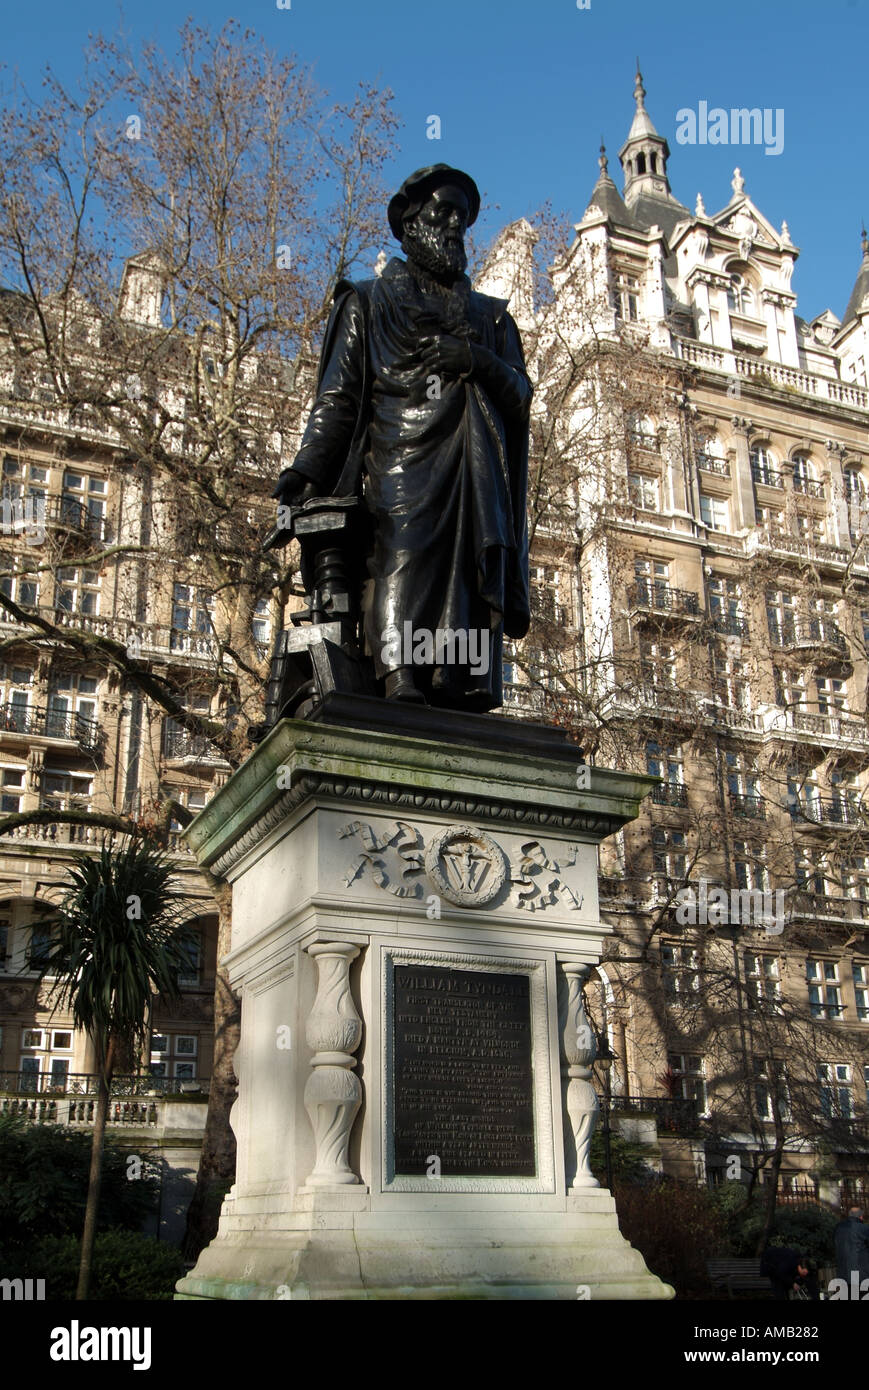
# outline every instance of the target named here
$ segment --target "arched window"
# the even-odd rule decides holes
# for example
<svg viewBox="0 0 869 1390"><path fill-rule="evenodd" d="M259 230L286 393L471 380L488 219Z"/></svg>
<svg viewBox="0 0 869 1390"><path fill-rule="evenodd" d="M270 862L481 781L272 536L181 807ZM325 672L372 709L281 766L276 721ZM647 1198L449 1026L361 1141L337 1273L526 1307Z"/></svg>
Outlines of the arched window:
<svg viewBox="0 0 869 1390"><path fill-rule="evenodd" d="M815 497L823 497L823 487L814 477L814 471L811 463L807 455L800 453L793 456L793 484L794 490Z"/></svg>
<svg viewBox="0 0 869 1390"><path fill-rule="evenodd" d="M844 469L843 476L846 499L850 502L860 505L865 497L865 486L860 469L852 466Z"/></svg>
<svg viewBox="0 0 869 1390"><path fill-rule="evenodd" d="M637 157L637 170L638 174L646 174L646 162L644 153L640 153Z"/></svg>
<svg viewBox="0 0 869 1390"><path fill-rule="evenodd" d="M755 294L750 284L742 274L731 274L727 295L728 306L733 312L750 315L754 313L755 307Z"/></svg>
<svg viewBox="0 0 869 1390"><path fill-rule="evenodd" d="M707 435L700 438L697 456L697 466L702 470L724 476L729 476L730 472L729 465L724 455L724 450L720 440L714 435Z"/></svg>
<svg viewBox="0 0 869 1390"><path fill-rule="evenodd" d="M777 466L777 462L775 456L766 444L756 444L751 447L750 458L752 476L754 481L770 487L782 488L782 481Z"/></svg>

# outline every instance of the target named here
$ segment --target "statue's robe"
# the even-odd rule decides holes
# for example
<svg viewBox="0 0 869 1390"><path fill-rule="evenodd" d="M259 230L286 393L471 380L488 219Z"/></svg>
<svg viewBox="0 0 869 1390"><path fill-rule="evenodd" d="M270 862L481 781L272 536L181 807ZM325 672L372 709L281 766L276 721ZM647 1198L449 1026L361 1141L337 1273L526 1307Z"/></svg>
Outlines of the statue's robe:
<svg viewBox="0 0 869 1390"><path fill-rule="evenodd" d="M425 292L402 259L393 258L377 280L339 284L324 340L316 399L293 468L317 484L321 495L346 496L363 491L373 523L373 552L368 558L369 583L363 607L366 645L380 677L406 661L384 634L442 630L483 631L488 647L488 670L474 674L469 664L415 665L415 682L434 702L460 708L487 709L501 704L501 638L524 636L529 624L527 519L528 421L532 389L526 373L519 333L504 301L471 291L466 321L457 328L443 295ZM432 377L419 359L419 337L436 332L464 333L473 348L474 368L466 378Z"/></svg>

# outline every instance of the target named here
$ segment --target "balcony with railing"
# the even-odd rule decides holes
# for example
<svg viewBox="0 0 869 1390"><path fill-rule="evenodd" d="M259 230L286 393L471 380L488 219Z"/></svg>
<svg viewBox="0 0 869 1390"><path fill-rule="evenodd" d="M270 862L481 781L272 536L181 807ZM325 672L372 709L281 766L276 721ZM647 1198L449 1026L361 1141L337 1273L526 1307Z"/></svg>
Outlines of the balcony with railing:
<svg viewBox="0 0 869 1390"><path fill-rule="evenodd" d="M793 651L798 654L820 654L827 653L839 661L847 660L849 653L849 644L843 632L831 618L813 616L806 619L783 619L770 618L768 624L771 644L774 648L784 651Z"/></svg>
<svg viewBox="0 0 869 1390"><path fill-rule="evenodd" d="M0 1114L15 1115L38 1122L70 1126L90 1126L94 1121L98 1090L97 1075L70 1073L62 1075L46 1070L38 1072L0 1072ZM209 1081L132 1075L114 1077L111 1084L107 1121L110 1126L169 1127L170 1107L181 1100L200 1105L201 1117L186 1109L184 1116L184 1128L204 1128Z"/></svg>
<svg viewBox="0 0 869 1390"><path fill-rule="evenodd" d="M759 527L750 532L746 540L746 554L752 555L762 552L785 558L793 558L810 561L833 568L844 568L850 561L851 551L770 527Z"/></svg>
<svg viewBox="0 0 869 1390"><path fill-rule="evenodd" d="M790 806L790 813L795 822L811 825L850 829L869 828L869 822L863 809L852 801L841 798L826 799L818 797L801 797L792 802Z"/></svg>
<svg viewBox="0 0 869 1390"><path fill-rule="evenodd" d="M710 621L711 628L716 634L731 637L748 638L750 630L748 621L740 615L719 612L711 614Z"/></svg>
<svg viewBox="0 0 869 1390"><path fill-rule="evenodd" d="M730 477L731 473L730 465L728 461L700 451L696 459L698 469L722 477Z"/></svg>
<svg viewBox="0 0 869 1390"><path fill-rule="evenodd" d="M195 733L183 728L171 727L167 724L164 730L163 747L164 757L169 760L209 763L225 763L224 755L214 743L204 735Z"/></svg>
<svg viewBox="0 0 869 1390"><path fill-rule="evenodd" d="M852 383L845 383L832 377L822 376L772 362L764 358L747 357L691 339L674 337L675 355L706 370L755 381L762 387L769 385L811 397L869 411L869 390Z"/></svg>
<svg viewBox="0 0 869 1390"><path fill-rule="evenodd" d="M688 806L687 788L684 784L673 782L664 782L652 788L652 801L657 805L684 808Z"/></svg>
<svg viewBox="0 0 869 1390"><path fill-rule="evenodd" d="M104 733L99 722L77 713L38 706L25 706L11 702L0 704L0 742L12 735L21 735L24 739L41 738L53 741L77 744L81 750L91 754L100 750L104 739Z"/></svg>
<svg viewBox="0 0 869 1390"><path fill-rule="evenodd" d="M755 463L751 463L751 479L757 484L777 490L784 490L784 478L780 472L766 465Z"/></svg>
<svg viewBox="0 0 869 1390"><path fill-rule="evenodd" d="M605 1097L601 1097L602 1107L608 1104L611 1115L651 1115L655 1118L658 1131L684 1135L697 1134L699 1121L697 1102L692 1099L677 1097L637 1097L613 1096L608 1103Z"/></svg>
<svg viewBox="0 0 869 1390"><path fill-rule="evenodd" d="M731 812L734 817L755 820L765 820L766 816L765 806L763 798L758 793L738 793L730 792L729 799Z"/></svg>
<svg viewBox="0 0 869 1390"><path fill-rule="evenodd" d="M647 614L653 614L657 617L696 620L700 617L699 601L697 593L641 579L630 586L627 597L630 610L638 617Z"/></svg>
<svg viewBox="0 0 869 1390"><path fill-rule="evenodd" d="M817 480L795 475L793 479L793 487L794 491L815 499L823 500L825 496L823 483Z"/></svg>

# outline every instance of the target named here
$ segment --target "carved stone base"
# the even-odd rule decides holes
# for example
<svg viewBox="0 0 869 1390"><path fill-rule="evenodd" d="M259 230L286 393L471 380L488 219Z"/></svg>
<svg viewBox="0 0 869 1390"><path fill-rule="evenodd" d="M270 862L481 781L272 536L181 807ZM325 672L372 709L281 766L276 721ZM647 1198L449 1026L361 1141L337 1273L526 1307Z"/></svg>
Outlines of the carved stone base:
<svg viewBox="0 0 869 1390"><path fill-rule="evenodd" d="M587 1160L596 1110L593 1037L582 1004L582 980L601 956L604 930L598 913L596 843L634 815L650 781L593 768L587 790L577 791L578 754L546 731L514 728L511 721L458 716L449 741L449 715L414 712L391 734L378 719L374 728L287 719L276 726L194 822L189 839L202 864L233 881L233 924L227 970L242 999L238 1098L230 1119L238 1142L237 1181L223 1205L218 1234L177 1290L184 1299L665 1299L673 1295L621 1236L612 1197L597 1186Z"/></svg>

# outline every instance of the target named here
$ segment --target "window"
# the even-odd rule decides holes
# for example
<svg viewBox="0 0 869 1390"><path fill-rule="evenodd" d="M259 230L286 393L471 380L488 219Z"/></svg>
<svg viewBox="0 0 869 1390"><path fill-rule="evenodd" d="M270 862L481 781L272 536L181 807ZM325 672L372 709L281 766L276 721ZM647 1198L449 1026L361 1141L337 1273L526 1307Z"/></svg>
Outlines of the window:
<svg viewBox="0 0 869 1390"><path fill-rule="evenodd" d="M8 666L2 668L2 684L0 684L0 726L8 731L26 733L30 728L29 706L33 681L33 672L30 667Z"/></svg>
<svg viewBox="0 0 869 1390"><path fill-rule="evenodd" d="M795 491L818 498L823 498L823 486L815 480L813 468L806 454L796 454L793 459L793 486Z"/></svg>
<svg viewBox="0 0 869 1390"><path fill-rule="evenodd" d="M841 680L830 678L818 678L816 682L817 692L818 710L822 714L837 716L848 712L848 701L845 683Z"/></svg>
<svg viewBox="0 0 869 1390"><path fill-rule="evenodd" d="M24 791L24 768L3 768L0 772L0 813L6 814L18 812L21 808L21 801Z"/></svg>
<svg viewBox="0 0 869 1390"><path fill-rule="evenodd" d="M96 721L98 683L97 678L68 672L56 675L49 693L49 705L46 723L46 733L56 738L71 738L79 736L93 727Z"/></svg>
<svg viewBox="0 0 869 1390"><path fill-rule="evenodd" d="M149 1071L151 1076L157 1079L172 1077L178 1080L195 1080L197 1073L198 1035L161 1033L152 1035L151 1042Z"/></svg>
<svg viewBox="0 0 869 1390"><path fill-rule="evenodd" d="M675 1090L678 1097L696 1102L698 1114L704 1114L708 1110L704 1060L701 1056L694 1054L684 1054L668 1053L668 1067L675 1080Z"/></svg>
<svg viewBox="0 0 869 1390"><path fill-rule="evenodd" d="M723 447L717 436L708 436L701 439L696 458L697 468L725 477L730 476L730 466L724 455Z"/></svg>
<svg viewBox="0 0 869 1390"><path fill-rule="evenodd" d="M196 929L189 929L183 951L185 963L178 972L178 987L197 987L201 981L202 937L201 931Z"/></svg>
<svg viewBox="0 0 869 1390"><path fill-rule="evenodd" d="M653 641L642 639L640 643L641 664L644 680L650 683L657 688L668 689L676 689L676 658L674 649L670 646Z"/></svg>
<svg viewBox="0 0 869 1390"><path fill-rule="evenodd" d="M843 479L845 495L849 504L856 505L860 510L865 505L865 486L862 474L859 467L846 467L843 471Z"/></svg>
<svg viewBox="0 0 869 1390"><path fill-rule="evenodd" d="M758 444L750 448L750 460L752 477L755 482L769 487L782 488L782 482L778 469L777 460L767 446Z"/></svg>
<svg viewBox="0 0 869 1390"><path fill-rule="evenodd" d="M0 567L5 571L0 578L0 592L20 607L26 609L35 609L38 605L39 586L37 580L29 577L25 568L24 557L3 554L0 558ZM7 622L16 621L9 612L0 612L0 619Z"/></svg>
<svg viewBox="0 0 869 1390"><path fill-rule="evenodd" d="M760 1120L770 1122L774 1120L774 1105L783 1121L790 1119L790 1104L787 1083L787 1070L785 1062L776 1059L754 1057L752 1063L756 1112Z"/></svg>
<svg viewBox="0 0 869 1390"><path fill-rule="evenodd" d="M700 494L700 511L703 524L711 529L726 531L730 530L730 519L729 504L726 499Z"/></svg>
<svg viewBox="0 0 869 1390"><path fill-rule="evenodd" d="M637 559L634 563L635 590L637 602L657 608L667 608L669 600L669 566L668 562L643 559Z"/></svg>
<svg viewBox="0 0 869 1390"><path fill-rule="evenodd" d="M846 860L843 865L843 881L846 895L856 907L859 915L864 921L869 919L869 856L863 855L856 855Z"/></svg>
<svg viewBox="0 0 869 1390"><path fill-rule="evenodd" d="M684 881L687 869L686 838L684 832L663 827L657 826L652 829L652 846L653 870L655 874L674 881Z"/></svg>
<svg viewBox="0 0 869 1390"><path fill-rule="evenodd" d="M543 621L560 623L564 621L564 608L558 603L559 583L559 572L549 566L532 566L530 571L531 589L531 604L534 615Z"/></svg>
<svg viewBox="0 0 869 1390"><path fill-rule="evenodd" d="M740 751L726 751L725 756L725 774L732 812L736 816L749 819L765 819L765 813L758 774L753 759Z"/></svg>
<svg viewBox="0 0 869 1390"><path fill-rule="evenodd" d="M57 571L56 606L62 612L75 613L87 616L99 614L100 581L99 571L74 567L63 567Z"/></svg>
<svg viewBox="0 0 869 1390"><path fill-rule="evenodd" d="M799 538L812 548L825 544L826 533L824 518L804 513L798 513L796 517L796 527Z"/></svg>
<svg viewBox="0 0 869 1390"><path fill-rule="evenodd" d="M713 657L713 661L716 698L731 709L745 709L750 707L750 692L745 662L741 658L733 657L716 652Z"/></svg>
<svg viewBox="0 0 869 1390"><path fill-rule="evenodd" d="M186 651L191 649L191 634L211 634L213 630L214 596L191 586L175 583L173 589L172 630L170 637L170 649Z"/></svg>
<svg viewBox="0 0 869 1390"><path fill-rule="evenodd" d="M252 634L255 645L259 648L267 649L270 641L271 629L270 601L267 597L263 597L256 603L252 623Z"/></svg>
<svg viewBox="0 0 869 1390"><path fill-rule="evenodd" d="M850 1065L842 1063L819 1063L818 1068L818 1079L820 1086L820 1101L822 1114L828 1119L850 1119L854 1115Z"/></svg>
<svg viewBox="0 0 869 1390"><path fill-rule="evenodd" d="M733 846L735 879L739 889L755 892L769 892L770 883L768 869L765 862L763 847L756 847L746 842L736 840Z"/></svg>
<svg viewBox="0 0 869 1390"><path fill-rule="evenodd" d="M64 472L63 483L62 514L70 523L87 530L94 538L101 539L105 538L105 525L107 486L106 479L68 470Z"/></svg>
<svg viewBox="0 0 869 1390"><path fill-rule="evenodd" d="M11 523L12 529L29 529L45 517L45 502L49 476L47 468L25 460L15 459L8 455L3 460L2 501L2 516L4 532Z"/></svg>
<svg viewBox="0 0 869 1390"><path fill-rule="evenodd" d="M632 443L638 448L652 452L659 452L659 439L654 423L649 416L631 414L628 420L629 436Z"/></svg>
<svg viewBox="0 0 869 1390"><path fill-rule="evenodd" d="M781 984L779 959L773 955L746 953L744 959L746 982L746 990L750 1007L763 1011L774 1013L781 1013Z"/></svg>
<svg viewBox="0 0 869 1390"><path fill-rule="evenodd" d="M35 925L30 928L30 933L28 949L28 969L38 970L43 967L50 953L51 945L51 927L47 925ZM41 1046L41 1043L24 1044L27 1046Z"/></svg>
<svg viewBox="0 0 869 1390"><path fill-rule="evenodd" d="M7 906L0 907L0 967L4 963L9 952L11 929L11 908Z"/></svg>
<svg viewBox="0 0 869 1390"><path fill-rule="evenodd" d="M797 596L793 591L777 590L768 590L766 594L766 609L769 635L774 646L781 647L793 644L796 640L797 626Z"/></svg>
<svg viewBox="0 0 869 1390"><path fill-rule="evenodd" d="M869 1022L869 964L855 962L852 967L855 995L856 1009L858 1020Z"/></svg>
<svg viewBox="0 0 869 1390"><path fill-rule="evenodd" d="M636 472L629 472L628 481L629 497L632 505L642 510L659 511L659 487L658 480Z"/></svg>
<svg viewBox="0 0 869 1390"><path fill-rule="evenodd" d="M810 958L806 962L806 972L810 1010L813 1017L820 1019L839 1019L843 1012L837 962Z"/></svg>
<svg viewBox="0 0 869 1390"><path fill-rule="evenodd" d="M639 318L639 307L640 287L637 277L623 272L618 274L615 301L615 310L616 318L628 322L636 322Z"/></svg>
<svg viewBox="0 0 869 1390"><path fill-rule="evenodd" d="M741 274L731 274L727 292L727 300L728 306L732 312L748 315L753 314L755 309L755 295L751 286Z"/></svg>
<svg viewBox="0 0 869 1390"><path fill-rule="evenodd" d="M683 758L680 750L664 748L653 742L648 742L646 748L647 772L652 776L664 778L669 783L679 785L684 784L684 769Z"/></svg>
<svg viewBox="0 0 869 1390"><path fill-rule="evenodd" d="M43 794L40 801L44 807L60 810L90 810L93 791L93 779L90 775L45 768L43 775Z"/></svg>
<svg viewBox="0 0 869 1390"><path fill-rule="evenodd" d="M805 673L801 671L791 671L775 669L775 686L777 703L784 708L793 710L796 714L804 713L808 703L808 694L807 679Z"/></svg>
<svg viewBox="0 0 869 1390"><path fill-rule="evenodd" d="M746 623L743 615L741 589L737 580L720 576L711 576L707 582L710 612L715 631L725 635L736 636L746 635Z"/></svg>
<svg viewBox="0 0 869 1390"><path fill-rule="evenodd" d="M693 947L662 942L661 948L665 993L669 1001L695 1005L700 1001L700 956L698 951Z"/></svg>

